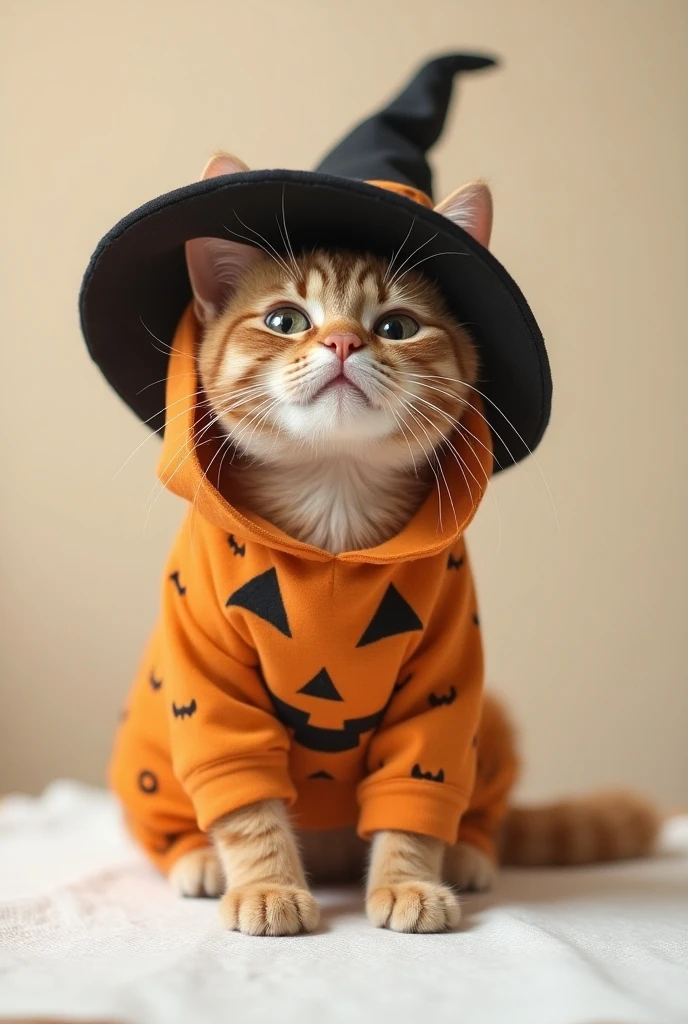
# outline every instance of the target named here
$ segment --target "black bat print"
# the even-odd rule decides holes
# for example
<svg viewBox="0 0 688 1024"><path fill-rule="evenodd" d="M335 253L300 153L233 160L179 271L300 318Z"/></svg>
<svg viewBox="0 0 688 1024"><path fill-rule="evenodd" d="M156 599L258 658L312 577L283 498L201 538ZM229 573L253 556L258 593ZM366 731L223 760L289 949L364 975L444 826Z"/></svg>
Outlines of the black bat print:
<svg viewBox="0 0 688 1024"><path fill-rule="evenodd" d="M246 544L240 545L233 534L229 534L228 539L228 543L230 547L236 556L245 557Z"/></svg>
<svg viewBox="0 0 688 1024"><path fill-rule="evenodd" d="M447 568L450 569L454 569L458 570L464 563L464 558L460 555L457 559L450 553L448 557Z"/></svg>
<svg viewBox="0 0 688 1024"><path fill-rule="evenodd" d="M402 689L410 682L412 678L412 674L408 674L407 676L395 684L393 688L393 693L397 693Z"/></svg>
<svg viewBox="0 0 688 1024"><path fill-rule="evenodd" d="M159 690L162 685L162 679L156 679L153 671L152 670L149 676L149 681L150 685L153 690Z"/></svg>
<svg viewBox="0 0 688 1024"><path fill-rule="evenodd" d="M178 571L176 571L170 574L169 578L174 584L176 588L179 595L182 596L186 593L186 587L181 584L180 579L180 575Z"/></svg>
<svg viewBox="0 0 688 1024"><path fill-rule="evenodd" d="M423 772L418 764L414 764L411 772L411 776L416 779L420 779L440 783L444 782L444 772L441 768L434 776L432 772Z"/></svg>
<svg viewBox="0 0 688 1024"><path fill-rule="evenodd" d="M192 699L188 705L178 706L173 702L172 705L173 714L175 718L181 718L190 717L195 714L197 707L195 699Z"/></svg>
<svg viewBox="0 0 688 1024"><path fill-rule="evenodd" d="M428 697L428 704L433 708L445 705L450 705L457 699L457 692L455 687L451 686L449 691L447 694L441 695L431 692Z"/></svg>
<svg viewBox="0 0 688 1024"><path fill-rule="evenodd" d="M167 853L181 837L182 833L169 833L164 835L159 845L155 848L155 852L162 856Z"/></svg>

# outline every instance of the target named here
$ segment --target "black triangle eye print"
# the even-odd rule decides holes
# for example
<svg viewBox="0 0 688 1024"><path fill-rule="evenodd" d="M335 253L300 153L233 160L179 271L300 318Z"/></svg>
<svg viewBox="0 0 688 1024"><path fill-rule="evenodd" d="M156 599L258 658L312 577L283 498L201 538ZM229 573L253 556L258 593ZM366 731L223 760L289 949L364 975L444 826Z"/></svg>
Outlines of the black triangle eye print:
<svg viewBox="0 0 688 1024"><path fill-rule="evenodd" d="M157 776L152 772L148 770L142 770L137 777L138 788L145 794L150 795L156 793L159 787Z"/></svg>
<svg viewBox="0 0 688 1024"><path fill-rule="evenodd" d="M291 638L291 634L275 568L274 567L249 581L232 594L227 600L226 607L236 606L244 608L275 627L284 635Z"/></svg>
<svg viewBox="0 0 688 1024"><path fill-rule="evenodd" d="M324 667L313 678L300 689L297 692L310 696L333 701L342 701L343 699L337 690L328 673Z"/></svg>
<svg viewBox="0 0 688 1024"><path fill-rule="evenodd" d="M197 705L195 699L192 699L189 704L178 706L173 701L172 706L173 714L175 718L184 718L193 716L197 710Z"/></svg>
<svg viewBox="0 0 688 1024"><path fill-rule="evenodd" d="M169 577L170 581L174 584L177 591L180 596L184 596L186 592L186 586L183 586L180 581L180 573L177 571L171 573Z"/></svg>
<svg viewBox="0 0 688 1024"><path fill-rule="evenodd" d="M423 629L423 624L415 612L393 584L390 583L376 612L357 645L359 648L386 638L404 633Z"/></svg>
<svg viewBox="0 0 688 1024"><path fill-rule="evenodd" d="M417 764L414 764L411 772L411 776L416 779L430 781L440 783L444 783L444 772L442 768L435 774L429 771L422 771L421 767Z"/></svg>
<svg viewBox="0 0 688 1024"><path fill-rule="evenodd" d="M228 537L228 543L234 554L236 556L244 557L246 550L246 544L241 545L238 543L234 535L230 533Z"/></svg>
<svg viewBox="0 0 688 1024"><path fill-rule="evenodd" d="M447 566L449 570L453 569L457 570L463 566L464 562L464 558L460 556L456 558L450 553L448 557Z"/></svg>
<svg viewBox="0 0 688 1024"><path fill-rule="evenodd" d="M480 625L480 621L479 617L477 613L474 613L472 619L474 625L478 626Z"/></svg>
<svg viewBox="0 0 688 1024"><path fill-rule="evenodd" d="M151 671L149 677L149 681L151 688L155 691L159 690L162 686L163 682L161 678L156 678L154 673L155 672Z"/></svg>
<svg viewBox="0 0 688 1024"><path fill-rule="evenodd" d="M435 708L444 705L451 705L456 699L457 695L457 691L455 687L451 686L448 693L440 695L433 692L430 693L428 697L428 702L431 708Z"/></svg>

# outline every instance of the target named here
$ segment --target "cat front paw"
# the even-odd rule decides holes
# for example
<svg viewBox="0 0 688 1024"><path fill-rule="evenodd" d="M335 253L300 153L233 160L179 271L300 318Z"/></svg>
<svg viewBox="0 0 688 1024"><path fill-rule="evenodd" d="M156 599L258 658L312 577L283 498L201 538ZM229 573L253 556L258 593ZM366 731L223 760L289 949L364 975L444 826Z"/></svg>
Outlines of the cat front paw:
<svg viewBox="0 0 688 1024"><path fill-rule="evenodd" d="M367 896L366 907L371 924L400 932L417 933L442 932L456 927L460 919L460 907L454 892L447 886L436 883L420 881L400 883L379 887Z"/></svg>
<svg viewBox="0 0 688 1024"><path fill-rule="evenodd" d="M319 908L313 896L307 890L292 886L270 885L255 885L242 888L228 889L220 903L220 917L226 928L255 936L273 936L292 935L315 930L319 921Z"/></svg>
<svg viewBox="0 0 688 1024"><path fill-rule="evenodd" d="M225 890L225 881L221 865L215 849L211 847L203 847L186 852L175 862L170 871L169 882L176 893L181 896L188 897L217 897Z"/></svg>
<svg viewBox="0 0 688 1024"><path fill-rule="evenodd" d="M459 890L481 892L489 890L493 885L497 875L497 866L485 853L472 844L462 841L446 851L445 862L445 874L448 881Z"/></svg>

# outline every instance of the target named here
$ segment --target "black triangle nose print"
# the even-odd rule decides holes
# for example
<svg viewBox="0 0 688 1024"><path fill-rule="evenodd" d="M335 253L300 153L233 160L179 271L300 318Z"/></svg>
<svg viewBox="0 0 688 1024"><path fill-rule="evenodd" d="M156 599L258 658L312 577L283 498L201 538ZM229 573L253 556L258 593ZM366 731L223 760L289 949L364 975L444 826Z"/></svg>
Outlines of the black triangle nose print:
<svg viewBox="0 0 688 1024"><path fill-rule="evenodd" d="M447 694L438 695L434 692L431 692L428 697L428 702L431 708L435 708L444 705L451 705L456 699L457 695L457 691L455 687L451 686Z"/></svg>
<svg viewBox="0 0 688 1024"><path fill-rule="evenodd" d="M162 687L163 682L161 678L156 678L154 673L155 672L151 671L149 677L149 682L152 689L156 691Z"/></svg>
<svg viewBox="0 0 688 1024"><path fill-rule="evenodd" d="M325 668L322 668L316 675L297 692L322 699L336 701L342 701L343 699L334 685L331 678Z"/></svg>
<svg viewBox="0 0 688 1024"><path fill-rule="evenodd" d="M184 596L186 592L186 586L183 586L180 581L180 575L178 571L176 571L170 574L169 578L174 584L177 591L180 596Z"/></svg>
<svg viewBox="0 0 688 1024"><path fill-rule="evenodd" d="M423 629L423 624L415 612L392 583L390 584L373 618L356 646L361 647L378 641L382 639L404 633Z"/></svg>
<svg viewBox="0 0 688 1024"><path fill-rule="evenodd" d="M457 570L463 566L464 560L462 556L456 557L456 558L450 553L448 557L447 566L449 570L453 569Z"/></svg>
<svg viewBox="0 0 688 1024"><path fill-rule="evenodd" d="M141 791L146 794L149 795L156 793L159 787L157 776L152 772L148 770L142 770L139 774L137 780L138 786Z"/></svg>
<svg viewBox="0 0 688 1024"><path fill-rule="evenodd" d="M315 779L334 780L334 776L333 776L328 772L324 770L320 770L315 772L308 776L309 779Z"/></svg>
<svg viewBox="0 0 688 1024"><path fill-rule="evenodd" d="M240 545L233 534L229 534L228 539L228 543L234 554L236 556L244 557L246 550L246 544Z"/></svg>
<svg viewBox="0 0 688 1024"><path fill-rule="evenodd" d="M422 771L420 766L418 764L414 764L411 772L411 776L416 779L425 780L440 783L444 783L444 772L442 768L435 774L428 771Z"/></svg>
<svg viewBox="0 0 688 1024"><path fill-rule="evenodd" d="M241 607L251 612L272 625L287 637L291 638L291 634L275 568L273 567L242 586L229 597L226 603L226 607L235 606Z"/></svg>
<svg viewBox="0 0 688 1024"><path fill-rule="evenodd" d="M177 706L173 701L172 706L172 710L175 718L181 718L190 717L194 715L197 709L197 705L195 699L192 699L188 705Z"/></svg>

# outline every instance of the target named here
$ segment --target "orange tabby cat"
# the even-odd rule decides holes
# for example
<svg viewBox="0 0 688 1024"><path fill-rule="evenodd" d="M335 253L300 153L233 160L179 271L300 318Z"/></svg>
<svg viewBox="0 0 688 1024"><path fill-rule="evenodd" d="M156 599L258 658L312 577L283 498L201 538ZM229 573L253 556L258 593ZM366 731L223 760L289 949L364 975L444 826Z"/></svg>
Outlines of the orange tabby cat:
<svg viewBox="0 0 688 1024"><path fill-rule="evenodd" d="M297 539L333 553L376 546L394 535L407 523L432 488L446 486L435 452L442 446L452 452L451 436L462 429L462 411L472 406L479 361L469 334L447 309L437 288L414 267L423 254L391 261L353 253L321 251L288 255L231 241L198 238L186 244L197 317L205 329L198 357L200 381L212 411L196 440L202 460L203 433L217 421L227 440L203 468L219 489ZM183 895L220 894L229 880L221 911L226 925L253 934L289 934L316 927L319 912L307 885L303 863L317 879L350 878L363 869L365 847L352 830L295 835L283 804L273 800L245 807L214 824L214 848L191 851L175 862L171 882ZM448 850L438 838L386 830L373 837L368 869L367 908L372 923L402 931L436 931L457 924L460 909L452 886L485 888L496 870L487 854L466 841ZM483 783L489 787L492 755L499 791L490 795L493 812L503 817L517 767L510 727L496 703L486 699L480 743ZM490 192L484 183L473 183L453 194L437 209L488 245L492 215ZM612 855L634 855L648 848L657 829L651 811L631 801L622 830L626 839L607 843ZM543 815L533 819L510 816L502 857L529 860L524 830L543 839L530 860L554 855ZM594 840L567 858L561 825L557 826L557 859L593 860L602 853ZM234 159L218 155L205 169L204 178L243 169ZM479 494L485 483L463 471L466 488Z"/></svg>

